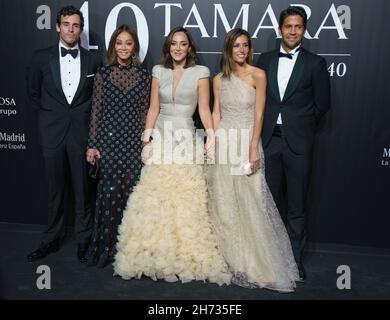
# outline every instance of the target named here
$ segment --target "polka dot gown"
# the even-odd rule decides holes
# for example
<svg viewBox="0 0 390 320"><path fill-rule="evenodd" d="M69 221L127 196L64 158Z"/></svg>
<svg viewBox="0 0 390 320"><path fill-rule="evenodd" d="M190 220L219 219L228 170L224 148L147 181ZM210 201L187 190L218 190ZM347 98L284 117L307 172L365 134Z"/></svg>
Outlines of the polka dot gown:
<svg viewBox="0 0 390 320"><path fill-rule="evenodd" d="M116 251L117 231L129 196L139 179L142 166L141 158L142 142L142 134L149 103L150 82L151 78L148 71L139 66L130 66L110 65L101 68L95 78L88 148L97 148L101 154L101 164L97 189L97 194L94 224L90 248L87 256L89 265L97 265L101 267L112 261Z"/></svg>

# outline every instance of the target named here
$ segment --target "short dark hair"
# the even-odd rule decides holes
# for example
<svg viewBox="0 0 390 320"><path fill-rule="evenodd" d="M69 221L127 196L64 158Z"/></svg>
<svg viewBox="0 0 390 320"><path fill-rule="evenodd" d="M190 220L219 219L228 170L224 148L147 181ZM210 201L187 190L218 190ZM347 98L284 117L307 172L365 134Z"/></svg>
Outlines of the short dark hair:
<svg viewBox="0 0 390 320"><path fill-rule="evenodd" d="M304 28L306 29L307 23L307 15L305 11L302 7L298 6L289 6L289 7L281 12L279 18L279 27L281 28L283 24L285 19L289 16L293 16L297 15L301 17L302 17L303 21Z"/></svg>
<svg viewBox="0 0 390 320"><path fill-rule="evenodd" d="M70 16L75 14L79 15L81 24L81 30L83 30L84 24L84 18L82 13L80 10L73 6L69 5L62 8L61 8L57 14L57 25L60 26L61 22L61 16Z"/></svg>
<svg viewBox="0 0 390 320"><path fill-rule="evenodd" d="M185 68L187 68L195 65L196 63L197 58L196 53L196 48L193 40L190 34L185 28L181 27L174 27L176 28L172 29L166 38L164 43L162 52L163 51L160 63L166 68L167 68L173 69L173 60L170 53L170 49L172 40L174 34L178 32L182 32L186 34L189 44L189 46L191 49L186 58L186 63L184 67Z"/></svg>

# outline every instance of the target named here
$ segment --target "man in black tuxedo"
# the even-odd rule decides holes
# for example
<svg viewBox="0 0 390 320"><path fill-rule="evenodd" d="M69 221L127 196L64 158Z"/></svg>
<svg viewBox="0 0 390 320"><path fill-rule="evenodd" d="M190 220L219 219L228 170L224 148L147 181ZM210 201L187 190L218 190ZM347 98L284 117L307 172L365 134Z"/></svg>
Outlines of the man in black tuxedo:
<svg viewBox="0 0 390 320"><path fill-rule="evenodd" d="M284 219L298 267L301 280L305 280L306 274L303 264L303 253L306 240L306 209L305 205L311 168L313 146L317 123L330 107L330 82L325 59L309 52L300 46L306 29L307 16L303 8L292 6L281 12L279 22L279 29L281 36L281 44L279 49L260 55L258 66L266 72L268 81L267 88L267 97L262 135L262 140L265 157L265 169L266 179L277 206L281 214L283 207L287 209Z"/></svg>
<svg viewBox="0 0 390 320"><path fill-rule="evenodd" d="M80 261L84 262L91 234L92 221L91 210L87 181L85 153L88 135L92 92L94 76L102 61L98 54L90 52L79 46L80 35L83 29L84 20L81 12L73 6L68 6L61 9L58 14L56 28L59 35L59 42L52 47L36 51L33 56L28 75L28 94L32 104L38 111L38 128L44 161L46 183L48 190L48 220L40 247L26 257L31 262L42 258L50 253L58 250L65 221L64 216L64 198L65 164L69 164L71 184L73 188L75 203L75 236L78 243L77 255Z"/></svg>

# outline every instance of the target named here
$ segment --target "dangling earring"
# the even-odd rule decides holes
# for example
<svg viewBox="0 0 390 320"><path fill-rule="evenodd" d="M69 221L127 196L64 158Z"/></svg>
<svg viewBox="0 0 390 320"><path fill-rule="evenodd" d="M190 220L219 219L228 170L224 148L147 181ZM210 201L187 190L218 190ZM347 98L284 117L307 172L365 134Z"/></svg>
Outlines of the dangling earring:
<svg viewBox="0 0 390 320"><path fill-rule="evenodd" d="M136 63L137 56L136 53L133 52L131 56L131 64L133 65L137 64Z"/></svg>

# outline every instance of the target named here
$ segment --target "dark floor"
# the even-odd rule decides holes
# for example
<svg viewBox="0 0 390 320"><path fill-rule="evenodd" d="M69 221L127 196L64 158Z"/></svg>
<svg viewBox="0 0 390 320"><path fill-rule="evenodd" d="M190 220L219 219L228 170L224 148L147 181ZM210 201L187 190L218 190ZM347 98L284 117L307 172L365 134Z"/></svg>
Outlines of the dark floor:
<svg viewBox="0 0 390 320"><path fill-rule="evenodd" d="M282 294L267 290L242 288L235 285L221 286L200 282L194 282L185 284L177 283L155 282L146 278L139 280L125 281L118 277L113 277L113 271L111 266L101 269L94 267L88 267L78 262L76 255L76 243L71 239L67 241L59 251L48 256L43 260L33 263L27 262L25 256L39 245L41 226L0 223L0 298L5 299L143 299L147 300L172 299L221 299L225 300L238 299L252 300L257 299L280 299L284 300L303 299L390 299L390 249L369 248L324 244L310 244L307 254L306 263L308 278L305 283L298 283L295 293ZM351 290L339 290L336 285L337 277L341 276L336 272L339 265L346 265L350 267L351 273ZM41 265L46 265L50 267L51 273L51 290L38 290L36 283L38 277L37 268Z"/></svg>

